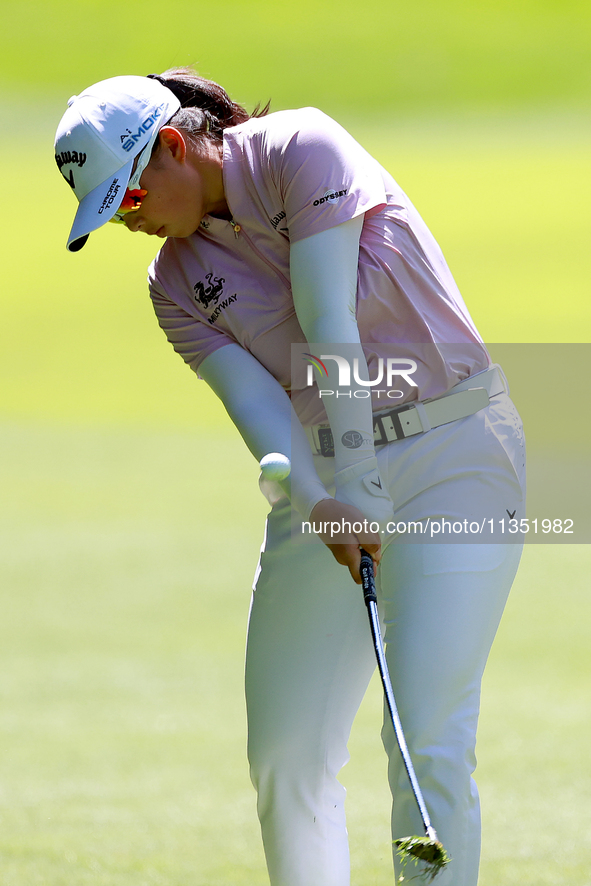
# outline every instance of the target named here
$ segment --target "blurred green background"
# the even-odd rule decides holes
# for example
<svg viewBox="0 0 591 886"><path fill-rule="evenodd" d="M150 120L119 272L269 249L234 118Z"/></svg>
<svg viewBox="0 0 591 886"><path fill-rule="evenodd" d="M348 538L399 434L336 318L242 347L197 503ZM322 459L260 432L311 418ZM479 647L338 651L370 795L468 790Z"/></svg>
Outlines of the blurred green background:
<svg viewBox="0 0 591 886"><path fill-rule="evenodd" d="M205 886L266 883L245 759L242 661L249 592L266 507L256 487L257 470L217 402L168 347L152 315L144 274L156 248L151 241L107 225L75 256L64 250L76 203L55 168L52 137L68 97L96 80L122 73L147 73L192 63L248 107L270 98L274 109L315 104L338 119L388 168L412 198L439 241L483 336L512 366L515 398L531 432L533 491L571 484L586 504L589 481L589 422L579 400L590 368L588 349L564 350L568 343L589 343L591 8L582 2L336 2L285 4L245 2L18 2L4 0L0 41L1 182L4 217L0 339L1 506L0 567L0 882L7 885ZM483 886L589 885L589 837L579 826L591 813L591 777L588 760L588 545L529 546L486 675L479 745L479 782L484 799ZM351 763L342 775L351 795L349 815L355 886L384 886L392 881L388 860L387 797L379 739L380 691L374 683L354 728ZM532 351L515 347L519 343L561 343L560 351L537 352L536 377L531 379ZM565 378L546 364L545 352L566 360Z"/></svg>

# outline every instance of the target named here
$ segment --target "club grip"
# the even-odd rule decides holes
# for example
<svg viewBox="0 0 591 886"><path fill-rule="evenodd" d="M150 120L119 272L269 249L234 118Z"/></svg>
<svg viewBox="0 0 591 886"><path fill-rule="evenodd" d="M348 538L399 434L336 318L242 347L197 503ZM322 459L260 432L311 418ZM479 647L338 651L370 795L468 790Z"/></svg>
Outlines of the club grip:
<svg viewBox="0 0 591 886"><path fill-rule="evenodd" d="M361 549L360 576L361 576L364 598L366 606L370 601L377 602L375 586L373 560L369 554L363 549Z"/></svg>

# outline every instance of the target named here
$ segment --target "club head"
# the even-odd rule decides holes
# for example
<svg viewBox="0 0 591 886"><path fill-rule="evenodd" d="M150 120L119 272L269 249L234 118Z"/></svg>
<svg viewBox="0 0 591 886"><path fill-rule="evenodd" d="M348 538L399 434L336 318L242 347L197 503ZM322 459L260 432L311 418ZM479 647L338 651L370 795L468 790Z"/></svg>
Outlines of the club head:
<svg viewBox="0 0 591 886"><path fill-rule="evenodd" d="M451 860L446 850L440 841L424 837L412 836L393 841L404 868L412 858L415 862L415 866L420 861L424 862L425 867L421 873L428 877L427 882L431 881Z"/></svg>

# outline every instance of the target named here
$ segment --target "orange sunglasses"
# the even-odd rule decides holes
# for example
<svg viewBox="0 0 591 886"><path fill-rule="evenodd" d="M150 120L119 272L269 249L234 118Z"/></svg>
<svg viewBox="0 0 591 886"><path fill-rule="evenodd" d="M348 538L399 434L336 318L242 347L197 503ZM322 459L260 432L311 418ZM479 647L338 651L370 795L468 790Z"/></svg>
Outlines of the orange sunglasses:
<svg viewBox="0 0 591 886"><path fill-rule="evenodd" d="M110 221L116 223L124 223L126 215L131 212L137 211L140 207L143 200L148 192L143 189L139 189L131 190L127 189L118 210Z"/></svg>

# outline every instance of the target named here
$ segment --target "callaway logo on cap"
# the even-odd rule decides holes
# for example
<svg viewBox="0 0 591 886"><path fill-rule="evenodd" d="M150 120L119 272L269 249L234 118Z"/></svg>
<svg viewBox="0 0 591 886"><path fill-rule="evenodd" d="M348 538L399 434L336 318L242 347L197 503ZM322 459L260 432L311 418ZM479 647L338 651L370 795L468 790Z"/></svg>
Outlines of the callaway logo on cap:
<svg viewBox="0 0 591 886"><path fill-rule="evenodd" d="M148 161L159 130L180 109L180 101L170 90L155 80L139 76L120 76L99 82L68 101L68 108L58 126L55 143L56 161L60 171L73 190L80 204L67 242L68 251L77 251L83 247L90 233L112 219L120 205L128 187L139 187L139 178ZM139 158L132 179L131 175L135 159Z"/></svg>

